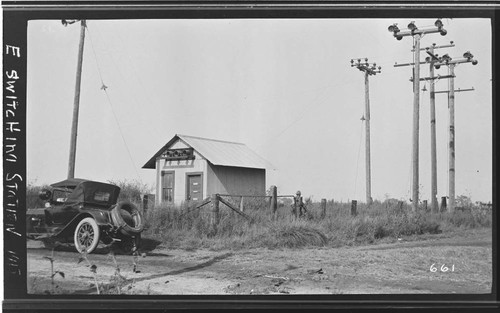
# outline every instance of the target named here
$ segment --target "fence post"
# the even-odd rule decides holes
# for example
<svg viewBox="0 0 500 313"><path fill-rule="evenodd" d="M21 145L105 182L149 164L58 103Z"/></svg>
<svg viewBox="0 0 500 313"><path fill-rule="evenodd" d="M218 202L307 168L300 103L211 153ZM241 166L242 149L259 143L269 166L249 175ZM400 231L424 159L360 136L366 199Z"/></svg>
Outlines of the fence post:
<svg viewBox="0 0 500 313"><path fill-rule="evenodd" d="M144 194L143 197L142 206L143 204L143 214L145 215L147 213L148 209L148 204L149 200L148 198L148 194Z"/></svg>
<svg viewBox="0 0 500 313"><path fill-rule="evenodd" d="M298 209L297 204L295 200L296 199L294 196L293 200L292 209L292 213L295 219L299 218L298 217Z"/></svg>
<svg viewBox="0 0 500 313"><path fill-rule="evenodd" d="M213 233L214 235L217 231L217 226L219 222L219 195L217 194L213 194L211 197L212 206L211 225Z"/></svg>
<svg viewBox="0 0 500 313"><path fill-rule="evenodd" d="M272 213L273 219L276 219L277 215L277 187L275 186L271 186L271 194L270 205L270 209Z"/></svg>
<svg viewBox="0 0 500 313"><path fill-rule="evenodd" d="M442 197L441 198L440 212L446 211L447 207L447 205L446 196Z"/></svg>
<svg viewBox="0 0 500 313"><path fill-rule="evenodd" d="M351 215L353 216L357 216L357 200L352 200L351 207Z"/></svg>
<svg viewBox="0 0 500 313"><path fill-rule="evenodd" d="M244 198L245 197L241 196L239 209L240 209L241 212L245 211L244 210Z"/></svg>
<svg viewBox="0 0 500 313"><path fill-rule="evenodd" d="M321 199L321 217L323 220L326 216L326 199Z"/></svg>

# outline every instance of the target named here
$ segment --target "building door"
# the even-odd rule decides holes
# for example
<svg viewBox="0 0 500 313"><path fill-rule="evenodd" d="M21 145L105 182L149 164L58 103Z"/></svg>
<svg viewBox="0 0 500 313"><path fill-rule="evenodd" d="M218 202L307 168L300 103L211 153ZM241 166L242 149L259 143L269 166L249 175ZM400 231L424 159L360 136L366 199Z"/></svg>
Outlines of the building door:
<svg viewBox="0 0 500 313"><path fill-rule="evenodd" d="M200 174L188 174L187 177L187 190L186 197L187 195L187 200L195 201L199 201L203 200L203 196L202 175Z"/></svg>
<svg viewBox="0 0 500 313"><path fill-rule="evenodd" d="M174 200L174 172L162 172L162 202L173 202Z"/></svg>

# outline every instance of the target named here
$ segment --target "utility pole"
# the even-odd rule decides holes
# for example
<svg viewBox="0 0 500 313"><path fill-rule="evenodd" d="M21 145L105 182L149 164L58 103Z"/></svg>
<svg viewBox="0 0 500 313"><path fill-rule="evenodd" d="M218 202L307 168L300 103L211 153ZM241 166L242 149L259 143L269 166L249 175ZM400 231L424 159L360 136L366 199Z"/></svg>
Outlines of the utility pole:
<svg viewBox="0 0 500 313"><path fill-rule="evenodd" d="M437 167L436 132L435 102L435 87L433 79L434 79L434 64L436 61L437 55L434 55L434 49L453 47L455 46L452 40L449 45L444 45L438 46L434 43L429 47L423 48L419 50L426 50L429 54L435 56L433 57L428 56L426 60L430 65L429 71L429 75L431 79L430 86L430 109L431 143L431 209L433 213L438 213L437 188Z"/></svg>
<svg viewBox="0 0 500 313"><path fill-rule="evenodd" d="M449 168L448 172L449 178L449 211L453 213L455 206L455 125L454 92L454 78L449 79L449 85L448 90L451 90L448 94L449 121L449 159L448 164ZM454 76L454 72L455 64L448 64L448 75Z"/></svg>
<svg viewBox="0 0 500 313"><path fill-rule="evenodd" d="M447 32L443 27L442 21L438 19L435 23L435 27L419 30L413 21L408 24L408 31L402 32L396 24L390 25L388 29L398 41L399 40L406 36L412 36L414 40L414 65L413 90L414 94L413 107L413 118L412 167L412 174L413 178L412 183L412 208L413 212L416 212L418 208L419 194L419 107L420 101L419 97L420 89L420 40L424 35L432 33L440 33L443 37Z"/></svg>
<svg viewBox="0 0 500 313"><path fill-rule="evenodd" d="M430 77L426 78L420 80L430 81L430 110L431 132L431 207L434 213L438 213L437 190L437 165L436 142L436 131L435 104L434 85L434 81L436 78L434 75L434 63L437 59L437 55L438 54L434 55L434 49L449 47L454 47L453 42L452 41L450 45L436 46L435 42L432 46L418 49L421 51L425 50L434 57L427 56L425 59L425 63L430 63ZM415 63L408 63L404 64L395 64L394 67L397 67L415 65ZM415 53L416 49L415 48L410 51ZM423 91L426 91L425 85ZM412 77L409 81L413 81Z"/></svg>
<svg viewBox="0 0 500 313"><path fill-rule="evenodd" d="M474 56L468 51L463 54L463 59L453 60L447 54L438 59L440 60L433 65L437 70L443 65L448 65L448 75L452 77L449 82L448 98L449 116L449 167L448 171L449 181L449 212L453 213L455 208L455 98L454 79L455 75L454 70L457 65L463 63L472 63L472 65L477 65L478 61L474 59Z"/></svg>
<svg viewBox="0 0 500 313"><path fill-rule="evenodd" d="M371 196L371 166L370 159L371 161L370 150L370 117L369 94L369 75L375 75L381 72L381 68L379 65L377 69L376 63L370 65L367 58L365 58L365 62L363 64L359 58L356 64L352 58L351 61L351 67L355 67L364 73L365 81L365 112L364 116L365 126L365 156L366 178L366 202L368 206L372 204L373 200Z"/></svg>
<svg viewBox="0 0 500 313"><path fill-rule="evenodd" d="M74 178L76 155L77 136L78 128L79 103L80 99L81 75L82 69L83 57L84 45L86 22L85 20L81 20L80 40L79 45L78 59L76 75L76 79L74 100L73 115L71 131L70 149L69 156L68 174L68 178ZM62 20L62 24L65 26L72 24L79 20Z"/></svg>

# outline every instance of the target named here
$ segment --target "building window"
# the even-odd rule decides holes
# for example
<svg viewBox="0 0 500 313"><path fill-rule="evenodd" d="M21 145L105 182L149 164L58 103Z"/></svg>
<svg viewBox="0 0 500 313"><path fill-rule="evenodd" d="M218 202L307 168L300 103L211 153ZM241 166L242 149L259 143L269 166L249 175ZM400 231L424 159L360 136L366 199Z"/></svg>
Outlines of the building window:
<svg viewBox="0 0 500 313"><path fill-rule="evenodd" d="M162 172L162 202L173 202L174 200L174 172Z"/></svg>

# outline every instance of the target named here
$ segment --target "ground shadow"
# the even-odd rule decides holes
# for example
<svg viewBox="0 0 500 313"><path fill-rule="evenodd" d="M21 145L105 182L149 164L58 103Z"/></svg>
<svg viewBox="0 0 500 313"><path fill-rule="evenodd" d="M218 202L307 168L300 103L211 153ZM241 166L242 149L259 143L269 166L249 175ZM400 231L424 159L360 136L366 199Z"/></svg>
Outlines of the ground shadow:
<svg viewBox="0 0 500 313"><path fill-rule="evenodd" d="M78 253L73 243L63 242L56 241L56 243L50 243L52 242L45 243L41 240L29 240L26 246L30 249L34 249L53 250L59 252L71 252ZM139 253L147 253L148 255L169 256L167 255L159 253L150 253L153 251L161 244L161 241L149 238L141 238L141 245L139 249ZM93 254L103 255L108 254L113 250L117 254L128 254L130 253L125 253L116 247L113 248L112 245L105 245L101 243L92 253Z"/></svg>
<svg viewBox="0 0 500 313"><path fill-rule="evenodd" d="M156 249L162 242L154 239L148 238L142 238L141 241L141 243L139 251L148 253L148 255L151 255L147 252L150 252Z"/></svg>
<svg viewBox="0 0 500 313"><path fill-rule="evenodd" d="M196 265L175 270L167 272L155 274L149 276L138 278L128 279L124 281L125 286L127 284L135 283L168 276L180 274L197 270L210 266L216 263L233 255L234 254L230 252L215 257L205 262ZM96 288L90 288L88 289L75 291L73 294L89 294L94 292ZM106 287L108 286L103 286Z"/></svg>
<svg viewBox="0 0 500 313"><path fill-rule="evenodd" d="M65 243L61 243L63 244L60 244L55 247L44 247L34 248L37 249L51 250L53 249L57 252L70 252L79 254L79 252L78 252L73 244ZM109 246L100 245L91 253L101 255L109 254L110 250Z"/></svg>

